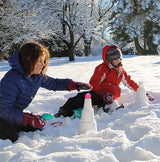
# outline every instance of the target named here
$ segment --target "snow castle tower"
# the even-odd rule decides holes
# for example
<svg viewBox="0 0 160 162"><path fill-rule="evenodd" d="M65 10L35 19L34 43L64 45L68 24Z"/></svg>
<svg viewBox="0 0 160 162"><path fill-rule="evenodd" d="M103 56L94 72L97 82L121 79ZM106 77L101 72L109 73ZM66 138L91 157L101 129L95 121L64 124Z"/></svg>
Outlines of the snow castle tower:
<svg viewBox="0 0 160 162"><path fill-rule="evenodd" d="M97 131L97 124L94 117L94 111L92 107L91 100L91 96L88 92L85 96L84 107L82 111L82 115L80 120L78 132L79 134L84 133L91 130L96 131Z"/></svg>
<svg viewBox="0 0 160 162"><path fill-rule="evenodd" d="M146 96L146 92L142 81L140 82L139 83L139 87L137 91L136 98L135 104L136 103L142 105L147 105L148 103L147 97Z"/></svg>

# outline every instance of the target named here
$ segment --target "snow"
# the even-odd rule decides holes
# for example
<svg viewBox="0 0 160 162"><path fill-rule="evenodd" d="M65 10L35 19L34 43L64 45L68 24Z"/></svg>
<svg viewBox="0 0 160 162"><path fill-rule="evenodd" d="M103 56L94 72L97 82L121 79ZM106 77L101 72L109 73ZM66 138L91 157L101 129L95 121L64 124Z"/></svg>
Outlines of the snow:
<svg viewBox="0 0 160 162"><path fill-rule="evenodd" d="M90 131L80 134L77 133L80 120L79 118L74 119L68 118L51 119L43 131L29 132L21 132L18 140L14 144L9 140L0 140L0 156L1 162L10 161L8 162L37 161L53 161L60 162L64 161L69 162L92 162L96 161L101 162L129 162L133 161L136 162L143 161L156 162L160 161L160 111L160 83L159 85L160 77L159 73L160 65L160 56L124 56L123 63L124 67L133 80L141 84L142 89L137 94L121 84L122 92L118 102L124 104L125 108L115 111L110 114L104 113L101 109L95 113L95 120L97 124L97 131ZM76 81L89 82L90 78L93 73L96 66L102 62L100 55L93 57L76 57L74 62L69 62L67 58L51 58L47 74L56 78L70 78ZM44 113L56 113L61 105L63 105L68 98L77 94L77 91L59 91L55 92L40 88L36 96L33 101L26 110L30 112L42 115ZM10 68L7 62L0 62L0 80ZM150 94L155 97L155 100L151 102L146 101L142 95L146 90ZM64 122L62 126L56 127L49 125L49 123L58 121ZM136 102L139 94L144 102Z"/></svg>

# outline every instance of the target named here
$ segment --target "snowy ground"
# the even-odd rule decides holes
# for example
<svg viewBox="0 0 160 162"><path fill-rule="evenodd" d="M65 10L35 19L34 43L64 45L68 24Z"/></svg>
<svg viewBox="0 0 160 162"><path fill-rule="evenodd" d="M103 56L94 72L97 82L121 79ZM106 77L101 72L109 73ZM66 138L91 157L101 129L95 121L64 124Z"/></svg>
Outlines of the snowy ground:
<svg viewBox="0 0 160 162"><path fill-rule="evenodd" d="M9 161L10 162L36 161L79 162L92 162L96 161L101 162L129 162L133 161L136 162L143 161L156 162L160 161L160 72L160 56L124 56L123 63L127 73L131 75L133 80L137 82L143 81L146 92L147 91L155 97L155 101L142 104L135 103L136 94L125 87L121 84L122 92L122 96L118 99L119 103L123 103L125 105L125 109L120 109L110 114L105 113L100 110L95 114L95 118L98 130L97 132L91 131L84 134L77 134L77 132L80 120L78 118L74 119L66 118L53 119L53 121L62 121L64 125L55 128L49 125L46 126L43 131L37 131L33 133L27 133L21 132L19 140L13 144L8 140L0 140L0 161L3 162ZM50 59L50 63L47 74L56 78L71 78L76 81L88 82L96 66L102 62L100 57L86 57L76 58L76 62L69 62L67 58L56 58ZM50 91L43 89L39 89L36 97L26 110L34 113L41 114L49 112L53 113L57 112L58 108L65 103L66 99L70 97L76 95L77 91L67 92L68 91L56 92ZM8 62L0 62L0 80L9 69Z"/></svg>

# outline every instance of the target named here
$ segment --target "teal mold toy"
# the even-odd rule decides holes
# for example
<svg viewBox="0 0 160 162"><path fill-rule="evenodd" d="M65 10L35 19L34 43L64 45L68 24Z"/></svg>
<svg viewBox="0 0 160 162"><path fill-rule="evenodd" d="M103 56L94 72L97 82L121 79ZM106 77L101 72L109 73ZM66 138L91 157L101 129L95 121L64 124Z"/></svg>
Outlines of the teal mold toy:
<svg viewBox="0 0 160 162"><path fill-rule="evenodd" d="M75 109L73 110L74 114L74 118L79 118L80 120L82 112L82 108L77 108L79 109Z"/></svg>
<svg viewBox="0 0 160 162"><path fill-rule="evenodd" d="M54 118L54 116L48 113L46 113L42 115L41 118L43 118L45 120L50 120Z"/></svg>

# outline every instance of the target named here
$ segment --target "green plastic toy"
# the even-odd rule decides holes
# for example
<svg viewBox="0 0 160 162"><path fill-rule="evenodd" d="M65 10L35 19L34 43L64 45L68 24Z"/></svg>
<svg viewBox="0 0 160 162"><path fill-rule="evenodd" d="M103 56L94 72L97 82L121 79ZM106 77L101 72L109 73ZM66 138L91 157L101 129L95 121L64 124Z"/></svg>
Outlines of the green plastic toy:
<svg viewBox="0 0 160 162"><path fill-rule="evenodd" d="M45 120L50 120L54 118L55 118L52 114L46 113L42 115L41 118L43 118Z"/></svg>
<svg viewBox="0 0 160 162"><path fill-rule="evenodd" d="M80 120L82 112L82 108L77 108L79 109L75 109L73 110L74 114L74 118L79 118Z"/></svg>

